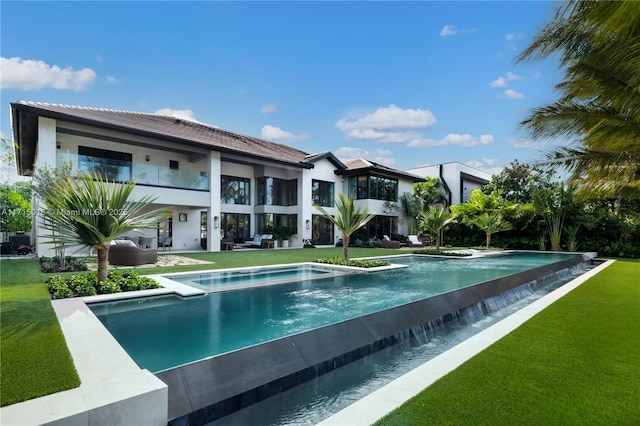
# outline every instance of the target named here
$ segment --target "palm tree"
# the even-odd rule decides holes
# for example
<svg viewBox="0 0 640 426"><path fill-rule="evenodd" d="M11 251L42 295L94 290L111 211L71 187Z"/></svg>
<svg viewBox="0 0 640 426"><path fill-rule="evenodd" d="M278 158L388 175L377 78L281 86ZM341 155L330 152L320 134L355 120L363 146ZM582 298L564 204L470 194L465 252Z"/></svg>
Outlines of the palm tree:
<svg viewBox="0 0 640 426"><path fill-rule="evenodd" d="M362 206L355 206L355 200L353 194L349 194L346 198L343 193L339 193L335 204L337 212L335 217L328 213L323 207L316 205L316 208L321 212L324 217L338 227L343 234L342 240L344 259L348 261L348 248L350 236L356 231L372 219L376 215L369 213L367 208L362 208Z"/></svg>
<svg viewBox="0 0 640 426"><path fill-rule="evenodd" d="M436 250L438 254L440 252L441 238L441 231L447 224L455 222L456 215L451 213L444 207L440 207L430 206L428 210L420 212L418 218L418 225L421 232L428 234L436 240Z"/></svg>
<svg viewBox="0 0 640 426"><path fill-rule="evenodd" d="M489 249L492 234L503 231L511 230L513 225L504 219L501 213L497 212L486 212L474 218L470 222L486 233L486 248Z"/></svg>
<svg viewBox="0 0 640 426"><path fill-rule="evenodd" d="M530 45L515 61L542 59L559 52L560 62L566 78L557 86L561 97L554 104L535 109L521 124L535 138L564 138L577 140L574 144L556 149L548 154L545 162L552 167L565 166L572 174L572 180L581 180L580 192L587 198L614 197L640 197L640 77L640 9L635 2L585 1L572 0L559 5L555 17L535 38Z"/></svg>
<svg viewBox="0 0 640 426"><path fill-rule="evenodd" d="M135 202L129 199L135 183L110 184L106 178L97 175L85 175L74 178L68 177L64 180L52 183L51 187L42 194L47 207L46 216L43 227L52 233L44 236L54 248L70 246L91 247L96 249L98 256L98 282L106 279L108 267L107 261L110 243L113 239L125 232L148 228L156 228L158 222L162 222L171 216L171 211L163 208L144 213L140 213L154 201L155 197L145 196Z"/></svg>

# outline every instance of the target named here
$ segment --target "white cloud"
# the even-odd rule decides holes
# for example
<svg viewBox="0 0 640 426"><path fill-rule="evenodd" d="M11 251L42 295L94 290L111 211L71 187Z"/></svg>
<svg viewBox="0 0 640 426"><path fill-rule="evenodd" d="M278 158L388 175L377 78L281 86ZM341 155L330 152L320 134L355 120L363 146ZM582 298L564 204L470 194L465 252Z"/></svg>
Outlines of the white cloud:
<svg viewBox="0 0 640 426"><path fill-rule="evenodd" d="M492 87L507 87L509 81L517 80L521 80L525 79L525 77L520 75L515 74L511 72L507 72L506 77L501 76L499 77L495 80L490 83L491 88Z"/></svg>
<svg viewBox="0 0 640 426"><path fill-rule="evenodd" d="M308 135L306 133L294 134L290 132L286 131L274 126L268 125L262 126L261 134L262 138L269 140L281 140L287 142L297 142L308 138Z"/></svg>
<svg viewBox="0 0 640 426"><path fill-rule="evenodd" d="M347 147L340 147L335 151L335 155L341 160L345 162L351 160L359 158L364 158L371 161L388 166L392 166L396 164L397 160L393 156L393 151L382 149L376 149L369 151L363 148Z"/></svg>
<svg viewBox="0 0 640 426"><path fill-rule="evenodd" d="M499 160L496 158L483 158L480 161L476 160L471 160L464 163L464 164L477 169L482 170L493 175L497 175L503 170L503 166L498 166Z"/></svg>
<svg viewBox="0 0 640 426"><path fill-rule="evenodd" d="M350 117L341 119L337 122L335 127L343 132L346 139L369 140L374 140L380 143L402 143L420 137L419 133L407 129L425 128L434 124L438 121L430 111L417 109L402 109L392 104L387 107L381 107L372 113L364 115L350 114L353 118Z"/></svg>
<svg viewBox="0 0 640 426"><path fill-rule="evenodd" d="M508 41L513 41L522 39L524 36L524 34L520 33L509 33L511 34L507 34L505 38Z"/></svg>
<svg viewBox="0 0 640 426"><path fill-rule="evenodd" d="M119 84L124 81L122 80L124 79L119 79L113 76L107 76L106 79L107 83L113 85Z"/></svg>
<svg viewBox="0 0 640 426"><path fill-rule="evenodd" d="M469 134L461 134L451 133L439 140L426 138L424 139L416 139L409 142L406 146L412 148L446 146L452 146L471 147L481 145L487 145L492 144L494 140L493 135L482 135L479 137L475 137Z"/></svg>
<svg viewBox="0 0 640 426"><path fill-rule="evenodd" d="M506 87L507 85L507 81L505 77L500 76L497 79L490 83L490 86L493 87Z"/></svg>
<svg viewBox="0 0 640 426"><path fill-rule="evenodd" d="M0 60L0 73L2 77L0 84L1 89L39 90L46 87L62 90L71 89L69 90L80 91L87 90L91 84L95 81L96 75L95 71L89 68L84 68L75 72L71 67L61 68L56 65L49 65L40 60L32 60L28 59L24 60L19 57L7 58L2 57Z"/></svg>
<svg viewBox="0 0 640 426"><path fill-rule="evenodd" d="M447 36L454 35L458 34L459 31L457 30L455 26L445 25L440 32L440 36Z"/></svg>
<svg viewBox="0 0 640 426"><path fill-rule="evenodd" d="M504 95L509 99L521 99L525 97L524 94L518 92L511 89L507 89L506 91L505 89Z"/></svg>
<svg viewBox="0 0 640 426"><path fill-rule="evenodd" d="M268 114L276 111L277 109L277 105L273 104L265 104L260 110L261 113L264 114Z"/></svg>
<svg viewBox="0 0 640 426"><path fill-rule="evenodd" d="M164 109L157 110L154 114L173 117L190 121L200 123L195 117L193 111L188 109L182 110L176 110L168 108L162 108Z"/></svg>

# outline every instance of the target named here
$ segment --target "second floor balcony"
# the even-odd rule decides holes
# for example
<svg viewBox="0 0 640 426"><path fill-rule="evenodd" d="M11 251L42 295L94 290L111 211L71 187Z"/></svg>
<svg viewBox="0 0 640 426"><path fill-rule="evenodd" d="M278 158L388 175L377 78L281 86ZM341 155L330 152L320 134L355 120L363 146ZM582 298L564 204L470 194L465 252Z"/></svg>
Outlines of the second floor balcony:
<svg viewBox="0 0 640 426"><path fill-rule="evenodd" d="M71 161L74 170L78 170L87 173L99 173L107 177L109 181L118 182L134 181L140 185L203 191L209 191L209 173L205 171L189 170L190 169L177 170L167 167L152 164L118 160L92 156L63 153L58 152L56 159L56 164L59 168L65 161Z"/></svg>

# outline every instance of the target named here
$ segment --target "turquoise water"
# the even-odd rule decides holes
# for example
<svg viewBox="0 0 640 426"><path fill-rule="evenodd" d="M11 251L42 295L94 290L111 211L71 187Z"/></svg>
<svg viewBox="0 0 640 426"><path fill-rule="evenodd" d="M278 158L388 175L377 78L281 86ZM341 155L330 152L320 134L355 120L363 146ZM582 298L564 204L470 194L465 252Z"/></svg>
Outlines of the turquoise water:
<svg viewBox="0 0 640 426"><path fill-rule="evenodd" d="M326 277L345 274L345 272L334 269L320 267L313 265L305 264L267 268L226 271L220 271L201 273L195 273L166 276L172 280L187 285L207 291L214 291L245 286L253 286L266 283L302 280L324 276Z"/></svg>
<svg viewBox="0 0 640 426"><path fill-rule="evenodd" d="M546 254L513 254L473 259L395 258L392 262L407 264L407 268L375 273L352 274L223 292L217 292L195 297L164 296L91 304L90 308L140 367L156 372L187 363L379 311L548 264L568 259L574 255Z"/></svg>

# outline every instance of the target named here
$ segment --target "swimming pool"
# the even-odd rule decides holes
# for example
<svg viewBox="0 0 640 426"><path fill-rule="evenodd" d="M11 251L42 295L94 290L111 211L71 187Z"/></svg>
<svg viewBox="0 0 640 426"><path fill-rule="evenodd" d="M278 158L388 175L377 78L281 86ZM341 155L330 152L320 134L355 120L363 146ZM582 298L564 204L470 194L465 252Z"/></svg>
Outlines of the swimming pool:
<svg viewBox="0 0 640 426"><path fill-rule="evenodd" d="M327 278L348 273L350 271L310 264L293 265L257 268L246 268L224 271L213 271L187 274L165 275L165 277L177 282L209 292L215 291L228 290L289 282L323 277Z"/></svg>
<svg viewBox="0 0 640 426"><path fill-rule="evenodd" d="M529 254L520 253L473 259L441 259L418 257L394 258L392 262L406 264L407 268L375 273L336 275L327 278L303 279L278 285L257 287L234 291L210 293L203 296L186 298L170 295L91 304L90 308L140 367L156 372L222 354L391 308L570 258L576 255L560 254ZM195 281L200 274L193 274L190 280ZM258 274L263 281L269 274ZM272 270L268 273L283 277L277 272ZM236 275L232 282L241 283Z"/></svg>

